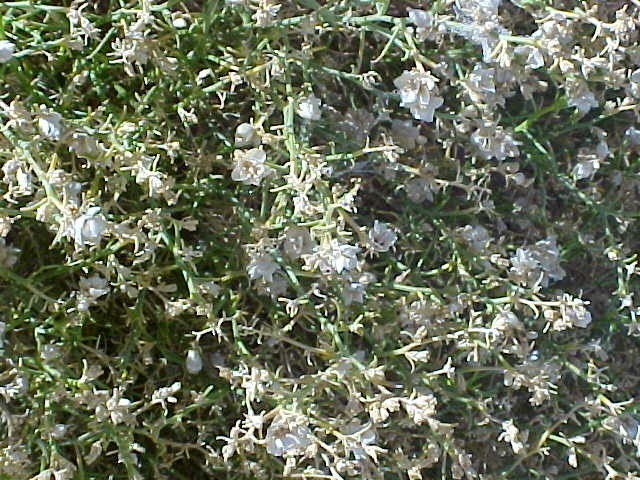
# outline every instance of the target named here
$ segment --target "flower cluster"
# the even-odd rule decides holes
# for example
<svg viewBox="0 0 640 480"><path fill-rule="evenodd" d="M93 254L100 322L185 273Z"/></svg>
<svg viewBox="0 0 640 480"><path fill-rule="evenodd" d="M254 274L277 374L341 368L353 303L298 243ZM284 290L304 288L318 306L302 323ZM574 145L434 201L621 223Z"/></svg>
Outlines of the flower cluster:
<svg viewBox="0 0 640 480"><path fill-rule="evenodd" d="M323 1L229 0L215 2L134 0L117 2L72 0L64 2L0 1L0 379L0 478L38 480L180 478L379 480L390 478L476 480L602 478L608 480L640 478L640 347L640 265L637 222L640 191L640 1L560 0Z"/></svg>

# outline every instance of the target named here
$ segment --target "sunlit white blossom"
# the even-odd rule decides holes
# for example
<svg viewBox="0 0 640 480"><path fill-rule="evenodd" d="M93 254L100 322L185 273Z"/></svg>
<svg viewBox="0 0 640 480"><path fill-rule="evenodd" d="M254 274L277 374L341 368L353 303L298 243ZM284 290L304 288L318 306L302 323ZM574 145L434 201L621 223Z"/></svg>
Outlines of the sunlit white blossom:
<svg viewBox="0 0 640 480"><path fill-rule="evenodd" d="M561 312L567 324L581 328L587 328L592 320L592 314L584 307L589 303L577 298L571 298L570 296L566 296L563 300Z"/></svg>
<svg viewBox="0 0 640 480"><path fill-rule="evenodd" d="M513 420L509 420L502 423L503 432L499 435L498 440L507 442L511 444L512 449L515 454L519 454L525 447L523 440L526 440L527 435L526 433L522 434L514 424Z"/></svg>
<svg viewBox="0 0 640 480"><path fill-rule="evenodd" d="M98 243L103 235L107 227L106 221L104 217L101 213L100 207L94 206L87 209L85 213L77 217L73 222L73 227L69 233L74 240L77 247L81 247L85 245L93 245Z"/></svg>
<svg viewBox="0 0 640 480"><path fill-rule="evenodd" d="M357 255L360 251L359 247L340 242L339 240L334 238L329 241L323 241L320 245L314 246L312 254L302 255L307 267L313 270L317 269L326 274L336 273L340 274L344 271L348 271L354 269L357 264Z"/></svg>
<svg viewBox="0 0 640 480"><path fill-rule="evenodd" d="M234 168L231 174L231 178L236 181L244 183L248 185L252 185L259 186L263 178L271 174L273 170L265 164L266 158L266 154L264 150L255 148L246 151L237 149L234 153Z"/></svg>
<svg viewBox="0 0 640 480"><path fill-rule="evenodd" d="M253 125L249 123L242 123L236 127L235 136L235 146L240 148L249 147L256 147L260 145L261 141L257 128Z"/></svg>
<svg viewBox="0 0 640 480"><path fill-rule="evenodd" d="M416 119L432 123L435 109L443 105L444 101L442 97L437 96L436 78L427 72L414 70L412 71L404 71L402 75L394 80L394 84L399 91L401 102L401 106L409 108L412 114Z"/></svg>
<svg viewBox="0 0 640 480"><path fill-rule="evenodd" d="M41 106L37 121L39 132L46 138L53 140L57 140L60 138L62 130L62 116L58 113Z"/></svg>
<svg viewBox="0 0 640 480"><path fill-rule="evenodd" d="M512 266L510 270L510 276L516 281L527 286L532 287L539 284L544 287L548 286L550 282L561 280L565 276L565 272L560 265L559 252L554 238L553 237L538 242L530 248L518 248L514 256L510 259Z"/></svg>

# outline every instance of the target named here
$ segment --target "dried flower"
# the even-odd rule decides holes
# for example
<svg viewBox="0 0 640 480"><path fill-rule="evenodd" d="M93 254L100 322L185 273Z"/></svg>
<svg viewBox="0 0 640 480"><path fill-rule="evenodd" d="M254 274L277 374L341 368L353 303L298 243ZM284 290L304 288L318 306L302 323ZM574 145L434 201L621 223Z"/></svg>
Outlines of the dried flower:
<svg viewBox="0 0 640 480"><path fill-rule="evenodd" d="M60 138L62 129L62 116L57 112L47 109L45 106L41 105L38 115L38 119L37 123L39 131L44 137L53 140L57 140Z"/></svg>
<svg viewBox="0 0 640 480"><path fill-rule="evenodd" d="M566 294L563 298L561 306L561 312L565 323L569 325L581 328L587 328L592 320L591 313L584 307L590 302L586 302L581 299L572 297Z"/></svg>
<svg viewBox="0 0 640 480"><path fill-rule="evenodd" d="M437 399L431 394L426 395L419 395L414 398L402 400L402 404L410 417L418 426L435 416L436 415Z"/></svg>
<svg viewBox="0 0 640 480"><path fill-rule="evenodd" d="M509 420L502 423L502 427L503 431L498 437L498 441L504 441L510 443L514 453L517 454L524 450L525 447L524 442L528 436L526 432L524 434L520 432L518 428L514 424L513 420Z"/></svg>
<svg viewBox="0 0 640 480"><path fill-rule="evenodd" d="M78 294L77 303L77 307L78 311L85 312L92 306L96 304L97 299L109 293L110 289L107 280L97 275L92 275L91 277L85 278L84 277L80 279L79 284L80 289Z"/></svg>
<svg viewBox="0 0 640 480"><path fill-rule="evenodd" d="M277 457L303 455L308 448L313 444L313 436L307 425L307 422L304 416L291 412L281 410L268 428L265 439L266 449L269 454Z"/></svg>
<svg viewBox="0 0 640 480"><path fill-rule="evenodd" d="M508 157L517 157L519 154L518 144L513 138L512 134L501 126L496 125L491 122L483 122L481 126L471 135L471 141L479 150L482 156L486 159L495 158L500 161L504 160Z"/></svg>
<svg viewBox="0 0 640 480"><path fill-rule="evenodd" d="M404 71L402 75L394 80L394 84L398 89L401 99L401 106L409 108L412 114L416 119L432 123L435 109L443 105L444 101L442 97L437 96L436 78L427 72L412 70L414 71Z"/></svg>
<svg viewBox="0 0 640 480"><path fill-rule="evenodd" d="M395 243L397 239L395 232L384 223L375 220L373 228L368 233L369 244L372 249L377 252L387 252Z"/></svg>

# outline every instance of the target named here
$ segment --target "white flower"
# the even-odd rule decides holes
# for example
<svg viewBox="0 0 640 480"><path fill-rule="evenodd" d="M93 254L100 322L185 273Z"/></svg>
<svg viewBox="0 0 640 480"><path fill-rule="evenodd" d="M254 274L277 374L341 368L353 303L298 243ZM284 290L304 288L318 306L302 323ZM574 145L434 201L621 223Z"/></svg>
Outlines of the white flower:
<svg viewBox="0 0 640 480"><path fill-rule="evenodd" d="M506 310L499 310L492 322L490 330L490 334L493 340L498 340L504 337L509 333L516 331L520 331L524 329L524 325L513 312Z"/></svg>
<svg viewBox="0 0 640 480"><path fill-rule="evenodd" d="M162 195L169 202L174 194L171 190L175 182L173 178L162 172L153 170L155 167L153 159L147 156L143 156L131 169L136 174L135 179L137 184L142 185L146 184L148 188L148 196L155 197Z"/></svg>
<svg viewBox="0 0 640 480"><path fill-rule="evenodd" d="M203 363L202 358L198 350L194 349L190 349L187 353L186 360L186 367L187 371L191 374L196 374L200 372L203 367Z"/></svg>
<svg viewBox="0 0 640 480"><path fill-rule="evenodd" d="M429 12L422 10L410 8L407 9L409 21L415 25L416 25L416 36L419 41L423 41L428 38L435 26L434 16Z"/></svg>
<svg viewBox="0 0 640 480"><path fill-rule="evenodd" d="M409 108L414 118L432 123L435 109L443 105L443 98L436 95L437 91L436 85L437 79L427 72L423 72L415 71L404 71L402 75L394 80L394 85L398 88L401 99L401 106Z"/></svg>
<svg viewBox="0 0 640 480"><path fill-rule="evenodd" d="M408 15L409 21L419 27L428 28L432 25L433 21L433 15L429 12L422 10L411 8L407 8Z"/></svg>
<svg viewBox="0 0 640 480"><path fill-rule="evenodd" d="M361 282L348 279L344 284L342 294L343 301L346 305L350 305L355 302L362 304L364 301L364 297L365 285Z"/></svg>
<svg viewBox="0 0 640 480"><path fill-rule="evenodd" d="M264 164L266 160L266 154L263 149L255 148L245 151L237 149L234 153L234 168L230 177L235 181L241 182L248 185L260 185L262 179L270 174L273 170Z"/></svg>
<svg viewBox="0 0 640 480"><path fill-rule="evenodd" d="M475 18L479 20L483 19L487 20L497 15L499 6L502 0L456 0L455 5L455 11L460 16L467 16Z"/></svg>
<svg viewBox="0 0 640 480"><path fill-rule="evenodd" d="M434 198L433 193L433 185L423 177L413 177L408 180L404 186L408 197L412 202L419 203L425 200L432 202Z"/></svg>
<svg viewBox="0 0 640 480"><path fill-rule="evenodd" d="M590 302L586 302L579 298L573 298L569 295L565 295L561 307L561 313L564 321L563 323L581 328L587 328L592 320L591 313L584 307Z"/></svg>
<svg viewBox="0 0 640 480"><path fill-rule="evenodd" d="M272 283L274 273L279 270L279 266L268 253L263 253L263 254L251 257L251 260L246 269L251 280L262 280L268 283Z"/></svg>
<svg viewBox="0 0 640 480"><path fill-rule="evenodd" d="M598 107L599 103L595 97L594 93L589 89L587 83L581 79L569 79L565 85L565 89L568 100L568 105L571 106L576 107L580 115L585 115L593 108Z"/></svg>
<svg viewBox="0 0 640 480"><path fill-rule="evenodd" d="M418 425L420 425L431 418L436 414L437 400L431 393L427 395L421 395L411 399L402 399L402 402L405 409L410 418Z"/></svg>
<svg viewBox="0 0 640 480"><path fill-rule="evenodd" d="M5 63L9 61L13 56L15 52L16 47L13 43L7 40L0 40L0 63Z"/></svg>
<svg viewBox="0 0 640 480"><path fill-rule="evenodd" d="M272 4L269 0L265 0L260 3L259 7L256 11L252 17L256 21L256 26L261 27L267 27L271 25L275 19L279 10L282 6L278 4Z"/></svg>
<svg viewBox="0 0 640 480"><path fill-rule="evenodd" d="M53 140L57 140L60 138L62 129L62 116L57 112L50 110L43 106L41 106L38 116L38 128L41 134L46 138Z"/></svg>
<svg viewBox="0 0 640 480"><path fill-rule="evenodd" d="M513 451L516 454L520 453L524 448L525 446L523 442L528 436L528 432L521 433L512 420L507 420L509 421L502 422L502 426L503 432L498 436L498 441L504 441L510 443Z"/></svg>
<svg viewBox="0 0 640 480"><path fill-rule="evenodd" d="M627 441L638 441L638 434L640 430L640 424L633 416L625 414L607 417L602 423L605 428L614 432L619 435Z"/></svg>
<svg viewBox="0 0 640 480"><path fill-rule="evenodd" d="M59 358L62 353L60 350L60 346L55 344L49 344L47 345L43 345L40 355L45 362L51 362L57 358Z"/></svg>
<svg viewBox="0 0 640 480"><path fill-rule="evenodd" d="M512 279L522 285L526 285L531 288L538 286L547 287L551 281L558 281L564 278L565 272L560 265L559 253L554 237L549 238L538 242L531 248L517 248L515 256L510 258L512 266L509 274Z"/></svg>
<svg viewBox="0 0 640 480"><path fill-rule="evenodd" d="M166 301L165 306L165 310L167 314L171 319L177 317L190 309L192 305L188 299L178 299L173 301Z"/></svg>
<svg viewBox="0 0 640 480"><path fill-rule="evenodd" d="M379 119L373 116L371 112L363 108L361 109L350 109L344 114L344 118L336 125L336 129L352 142L356 144L360 144L366 140L371 130L375 125Z"/></svg>
<svg viewBox="0 0 640 480"><path fill-rule="evenodd" d="M79 282L79 290L77 302L77 309L81 312L86 312L91 306L95 305L97 299L109 293L110 289L107 280L98 275L94 275L87 278L81 278Z"/></svg>
<svg viewBox="0 0 640 480"><path fill-rule="evenodd" d="M77 218L73 223L71 235L74 239L77 247L80 247L86 244L97 244L108 225L100 212L100 207L95 206L89 208L86 213Z"/></svg>
<svg viewBox="0 0 640 480"><path fill-rule="evenodd" d="M270 426L268 427L265 439L266 450L270 454L277 457L303 455L308 447L310 447L313 443L312 433L306 424L306 420L304 416L291 412L280 411L274 419Z"/></svg>
<svg viewBox="0 0 640 480"><path fill-rule="evenodd" d="M77 206L80 204L80 196L82 189L82 185L80 182L72 181L67 181L63 186L63 202L68 205L72 205Z"/></svg>
<svg viewBox="0 0 640 480"><path fill-rule="evenodd" d="M240 124L236 129L234 143L236 147L255 147L260 145L261 141L260 137L258 133L258 129L253 125L245 122Z"/></svg>
<svg viewBox="0 0 640 480"><path fill-rule="evenodd" d="M129 412L132 402L128 399L122 397L122 391L114 389L113 394L106 402L104 408L106 411L101 413L103 415L98 414L98 409L96 409L96 417L101 417L102 420L106 419L105 414L115 426L121 423L133 424L135 416Z"/></svg>
<svg viewBox="0 0 640 480"><path fill-rule="evenodd" d="M640 129L636 129L635 127L631 126L625 132L625 137L632 145L636 146L640 145Z"/></svg>
<svg viewBox="0 0 640 480"><path fill-rule="evenodd" d="M198 290L201 295L206 296L217 297L220 293L221 287L212 281L205 281L197 285Z"/></svg>
<svg viewBox="0 0 640 480"><path fill-rule="evenodd" d="M472 103L477 105L480 104L493 109L497 105L504 106L505 102L505 97L497 90L496 82L500 82L506 74L501 74L502 71L495 68L484 68L477 64L468 76L464 83L468 95Z"/></svg>
<svg viewBox="0 0 640 480"><path fill-rule="evenodd" d="M180 12L173 12L171 16L172 16L172 24L174 28L182 29L187 28L189 16L185 15Z"/></svg>
<svg viewBox="0 0 640 480"><path fill-rule="evenodd" d="M168 403L175 404L178 400L175 396L182 388L181 382L175 382L167 387L163 387L159 388L152 393L151 405L156 404L160 404L166 409Z"/></svg>
<svg viewBox="0 0 640 480"><path fill-rule="evenodd" d="M352 421L341 431L347 457L352 453L356 460L364 460L369 456L376 459L376 454L380 451L379 447L374 446L377 436L376 432L370 423L365 424L361 424L356 421Z"/></svg>
<svg viewBox="0 0 640 480"><path fill-rule="evenodd" d="M344 271L353 270L357 265L357 254L360 250L360 248L347 244L341 243L338 239L333 239L329 241L324 241L321 245L314 247L312 254L307 255L303 255L306 267L311 270L317 269L327 275L334 272L340 274Z"/></svg>
<svg viewBox="0 0 640 480"><path fill-rule="evenodd" d="M397 239L395 232L384 223L375 220L373 228L369 232L368 234L370 246L377 252L387 252L395 243Z"/></svg>
<svg viewBox="0 0 640 480"><path fill-rule="evenodd" d="M495 82L496 72L496 68L483 68L479 65L476 65L473 70L469 75L466 83L468 88L477 93L490 94L497 92Z"/></svg>
<svg viewBox="0 0 640 480"><path fill-rule="evenodd" d="M308 96L301 98L298 102L296 110L297 114L304 119L316 121L321 118L321 101L313 93Z"/></svg>
<svg viewBox="0 0 640 480"><path fill-rule="evenodd" d="M9 119L6 125L20 130L24 133L30 133L33 129L33 120L31 111L26 108L22 102L14 99L10 104L8 109L6 109Z"/></svg>
<svg viewBox="0 0 640 480"><path fill-rule="evenodd" d="M504 34L508 34L511 32L499 24L498 7L501 0L457 0L454 6L454 11L458 21L454 22L447 22L445 25L447 29L453 33L461 36L473 44L482 47L483 58L483 62L488 63L495 61L493 54L499 42L499 35Z"/></svg>
<svg viewBox="0 0 640 480"><path fill-rule="evenodd" d="M577 181L585 179L592 177L595 173L600 167L600 161L596 158L592 159L587 159L579 161L574 167L572 171L573 178Z"/></svg>
<svg viewBox="0 0 640 480"><path fill-rule="evenodd" d="M501 126L497 125L492 122L484 122L471 136L471 141L479 150L483 158L487 159L494 158L501 161L509 157L517 157L519 154L518 144L513 138L512 134Z"/></svg>
<svg viewBox="0 0 640 480"><path fill-rule="evenodd" d="M529 45L522 45L514 48L514 54L519 55L526 56L525 64L533 69L538 69L544 66L545 64L544 58L541 51L537 47Z"/></svg>

